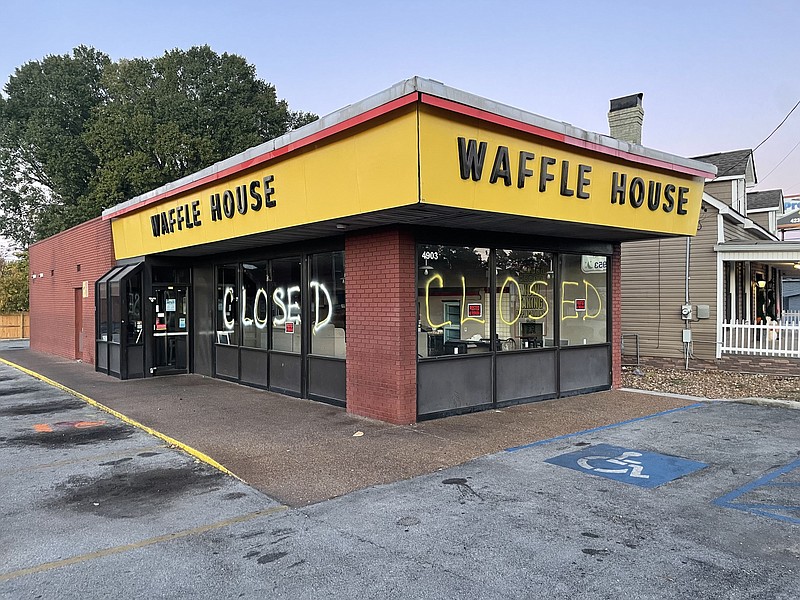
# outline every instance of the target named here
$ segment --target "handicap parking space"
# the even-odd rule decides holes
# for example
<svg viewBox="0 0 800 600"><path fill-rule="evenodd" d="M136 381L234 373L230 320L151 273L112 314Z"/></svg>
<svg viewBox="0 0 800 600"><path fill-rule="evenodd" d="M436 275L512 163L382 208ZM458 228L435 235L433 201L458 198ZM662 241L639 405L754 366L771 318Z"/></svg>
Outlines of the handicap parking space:
<svg viewBox="0 0 800 600"><path fill-rule="evenodd" d="M606 444L597 444L550 458L544 462L558 465L621 482L648 488L657 487L708 466L704 463L653 452L643 452Z"/></svg>
<svg viewBox="0 0 800 600"><path fill-rule="evenodd" d="M735 509L751 514L775 519L800 526L800 458L790 464L780 467L716 500L715 505Z"/></svg>

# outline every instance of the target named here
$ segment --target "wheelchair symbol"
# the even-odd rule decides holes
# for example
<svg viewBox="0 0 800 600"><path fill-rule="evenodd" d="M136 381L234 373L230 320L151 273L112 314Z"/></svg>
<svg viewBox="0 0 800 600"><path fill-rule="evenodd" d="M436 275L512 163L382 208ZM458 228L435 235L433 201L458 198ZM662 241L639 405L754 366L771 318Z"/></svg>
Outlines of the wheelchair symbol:
<svg viewBox="0 0 800 600"><path fill-rule="evenodd" d="M643 455L637 452L627 451L614 458L605 456L594 456L584 457L577 460L577 464L584 469L600 473L619 474L627 474L631 477L636 478L649 479L649 475L643 474L643 467L640 461L633 460L629 457L639 457ZM598 461L599 465L601 460L607 464L616 465L622 468L605 468L592 464L593 461Z"/></svg>

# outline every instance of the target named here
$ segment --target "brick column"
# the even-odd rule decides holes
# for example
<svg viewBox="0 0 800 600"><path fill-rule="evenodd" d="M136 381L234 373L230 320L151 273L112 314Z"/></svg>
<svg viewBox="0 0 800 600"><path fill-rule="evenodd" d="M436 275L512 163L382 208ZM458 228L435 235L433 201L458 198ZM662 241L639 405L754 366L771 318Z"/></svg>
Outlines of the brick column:
<svg viewBox="0 0 800 600"><path fill-rule="evenodd" d="M416 328L415 245L413 235L399 230L384 230L365 234L355 234L348 237L345 244L347 332L347 412L397 424L408 424L416 421Z"/></svg>
<svg viewBox="0 0 800 600"><path fill-rule="evenodd" d="M611 261L611 266L612 270L611 275L611 313L612 317L611 334L612 351L611 382L612 388L618 388L622 386L621 351L621 335L622 331L621 320L621 244L615 244L613 250Z"/></svg>

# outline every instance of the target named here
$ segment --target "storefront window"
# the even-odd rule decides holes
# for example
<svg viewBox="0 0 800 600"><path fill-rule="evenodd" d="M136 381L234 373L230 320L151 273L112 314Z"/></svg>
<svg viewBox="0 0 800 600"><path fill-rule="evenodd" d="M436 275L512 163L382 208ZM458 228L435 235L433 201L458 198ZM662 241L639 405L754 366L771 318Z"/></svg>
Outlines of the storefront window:
<svg viewBox="0 0 800 600"><path fill-rule="evenodd" d="M272 340L272 349L286 352L301 353L301 308L303 299L301 292L301 262L299 258L288 258L272 260L272 274L273 290L271 298Z"/></svg>
<svg viewBox="0 0 800 600"><path fill-rule="evenodd" d="M345 297L344 252L330 252L311 256L310 279L309 283L310 311L312 325L311 340L311 354L345 358Z"/></svg>
<svg viewBox="0 0 800 600"><path fill-rule="evenodd" d="M111 342L120 343L121 319L120 288L120 281L112 281L109 285L109 294L111 309L110 321L111 335Z"/></svg>
<svg viewBox="0 0 800 600"><path fill-rule="evenodd" d="M419 287L418 292L418 356L423 357L491 352L489 310L489 249L455 246L419 245L417 259Z"/></svg>
<svg viewBox="0 0 800 600"><path fill-rule="evenodd" d="M217 268L217 319L216 340L217 344L238 345L238 326L239 320L237 288L236 278L238 268L234 265L224 265Z"/></svg>
<svg viewBox="0 0 800 600"><path fill-rule="evenodd" d="M267 349L268 345L269 317L269 299L267 271L267 262L255 262L242 264L242 285L240 301L242 309L241 315L242 331L242 346L256 348Z"/></svg>
<svg viewBox="0 0 800 600"><path fill-rule="evenodd" d="M140 272L126 280L125 284L126 288L127 336L126 340L128 345L137 345L143 343L142 302L142 274Z"/></svg>
<svg viewBox="0 0 800 600"><path fill-rule="evenodd" d="M496 250L496 331L498 339L497 349L503 351L507 350L536 348L553 345L554 325L553 295L555 283L553 270L554 256L548 253L518 250L501 250Z"/></svg>
<svg viewBox="0 0 800 600"><path fill-rule="evenodd" d="M560 310L561 318L560 331L561 345L582 345L608 342L607 329L607 274L608 258L604 256L580 255L563 255L561 262L561 305Z"/></svg>
<svg viewBox="0 0 800 600"><path fill-rule="evenodd" d="M107 285L104 281L98 285L98 298L97 302L98 310L98 319L99 323L98 339L104 341L108 341L108 318Z"/></svg>

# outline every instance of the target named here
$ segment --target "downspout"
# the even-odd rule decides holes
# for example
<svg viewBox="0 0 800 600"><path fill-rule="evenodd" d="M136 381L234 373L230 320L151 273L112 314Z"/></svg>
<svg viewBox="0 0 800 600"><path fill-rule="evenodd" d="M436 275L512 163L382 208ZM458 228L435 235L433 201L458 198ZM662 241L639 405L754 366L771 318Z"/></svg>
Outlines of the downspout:
<svg viewBox="0 0 800 600"><path fill-rule="evenodd" d="M690 279L690 264L691 242L691 237L687 237L686 242L685 278L685 305L690 305L690 291L689 287ZM690 346L691 342L684 341L685 366L685 370L688 370L690 351ZM691 319L691 312L685 322L685 329L690 329Z"/></svg>
<svg viewBox="0 0 800 600"><path fill-rule="evenodd" d="M722 325L725 314L724 304L726 300L724 295L725 281L725 271L721 253L716 251L716 287L716 334L715 357L718 361L721 357L721 350L723 342ZM720 244L725 242L723 216L717 213L717 243ZM731 310L731 322L733 319L733 307ZM728 301L731 300L729 295ZM730 283L730 276L728 282Z"/></svg>

